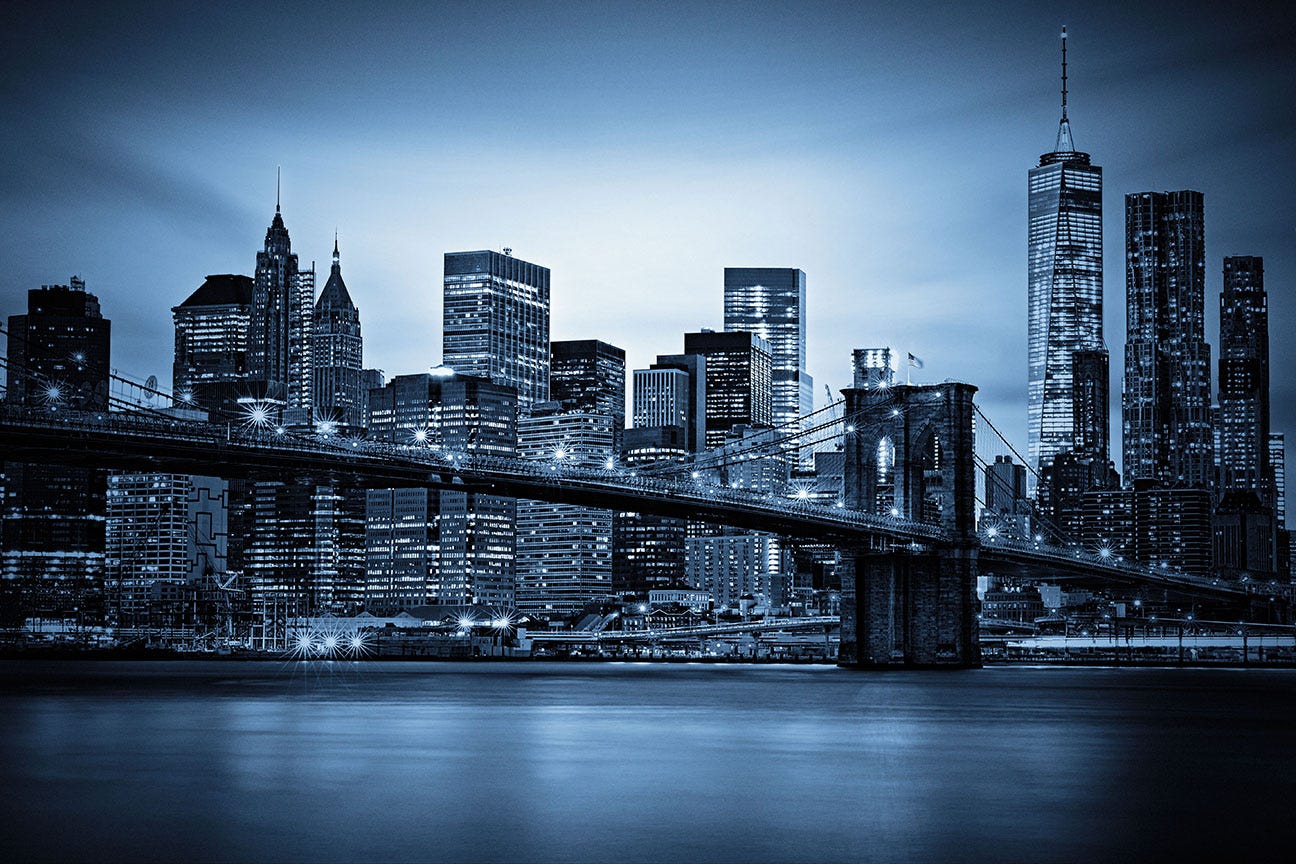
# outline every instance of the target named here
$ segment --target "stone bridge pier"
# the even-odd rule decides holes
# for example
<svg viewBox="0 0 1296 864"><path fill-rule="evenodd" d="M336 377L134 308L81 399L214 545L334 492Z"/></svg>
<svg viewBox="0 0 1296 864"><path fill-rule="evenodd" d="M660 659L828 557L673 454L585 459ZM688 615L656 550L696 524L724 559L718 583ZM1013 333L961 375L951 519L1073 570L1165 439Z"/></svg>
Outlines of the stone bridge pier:
<svg viewBox="0 0 1296 864"><path fill-rule="evenodd" d="M846 418L856 429L845 437L845 506L941 527L947 538L918 544L842 550L842 617L839 662L842 666L869 668L979 667L980 661L976 590L978 543L976 529L973 386L959 382L917 386L899 385L844 390Z"/></svg>

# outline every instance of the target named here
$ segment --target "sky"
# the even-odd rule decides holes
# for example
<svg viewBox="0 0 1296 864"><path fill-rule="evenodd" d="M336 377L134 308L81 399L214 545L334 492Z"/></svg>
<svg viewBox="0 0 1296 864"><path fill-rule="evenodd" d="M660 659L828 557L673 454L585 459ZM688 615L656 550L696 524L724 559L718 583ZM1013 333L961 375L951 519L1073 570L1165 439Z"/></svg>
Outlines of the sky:
<svg viewBox="0 0 1296 864"><path fill-rule="evenodd" d="M1191 187L1206 196L1207 335L1216 344L1223 256L1263 255L1270 301L1273 429L1296 437L1295 346L1283 336L1296 328L1295 10L1280 3L1177 3L1169 14L1139 3L491 3L170 3L6 4L0 14L0 315L22 313L27 289L81 275L113 323L112 365L129 374L169 382L173 333L170 312L211 273L251 273L274 208L276 167L282 167L282 210L296 252L325 275L336 229L345 279L362 316L366 364L392 375L422 371L440 362L442 253L511 246L515 256L552 268L552 339L598 338L626 349L629 369L682 349L684 331L721 327L724 266L798 267L808 274L808 358L819 404L849 382L851 348L888 345L924 358L915 383L957 379L978 385L980 405L1024 452L1026 433L1026 174L1053 147L1059 116L1060 28L1069 27L1069 112L1076 144L1104 168L1105 338L1113 357L1113 448L1119 458L1119 379L1124 338L1123 194Z"/></svg>

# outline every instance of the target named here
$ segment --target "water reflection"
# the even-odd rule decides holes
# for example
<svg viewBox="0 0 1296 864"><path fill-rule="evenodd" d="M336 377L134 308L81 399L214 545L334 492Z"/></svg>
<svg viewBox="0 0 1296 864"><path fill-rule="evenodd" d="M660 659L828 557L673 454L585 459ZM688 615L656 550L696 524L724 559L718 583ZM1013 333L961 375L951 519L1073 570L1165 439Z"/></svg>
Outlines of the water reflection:
<svg viewBox="0 0 1296 864"><path fill-rule="evenodd" d="M984 858L1041 860L1258 854L1273 841L1293 838L1286 816L1293 791L1295 673L1286 671L993 669L967 673L861 674L827 668L618 664L101 664L1 665L5 730L0 742L5 858L423 860L915 860Z"/></svg>

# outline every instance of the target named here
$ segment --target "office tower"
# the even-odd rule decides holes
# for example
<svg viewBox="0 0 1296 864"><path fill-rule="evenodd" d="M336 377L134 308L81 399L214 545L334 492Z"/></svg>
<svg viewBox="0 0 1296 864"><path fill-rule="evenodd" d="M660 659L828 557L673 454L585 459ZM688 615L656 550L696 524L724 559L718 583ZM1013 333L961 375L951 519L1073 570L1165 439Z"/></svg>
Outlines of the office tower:
<svg viewBox="0 0 1296 864"><path fill-rule="evenodd" d="M262 608L276 603L293 615L352 614L363 606L365 583L364 545L365 539L365 492L353 477L296 475L274 480L257 480L251 484L253 529L245 551L245 569L255 606Z"/></svg>
<svg viewBox="0 0 1296 864"><path fill-rule="evenodd" d="M806 426L797 421L813 412L813 380L806 370L807 319L806 314L806 278L803 271L793 268L724 268L724 331L753 333L766 341L771 355L771 424L779 428L780 433L786 435ZM798 460L807 471L812 467L813 449L804 445L798 449Z"/></svg>
<svg viewBox="0 0 1296 864"><path fill-rule="evenodd" d="M12 591L17 595L9 606L22 605L24 611L57 614L73 610L94 614L102 603L104 552L104 472L73 467L6 462L0 570L6 594ZM97 296L86 292L84 280L73 277L67 285L48 285L28 292L27 313L8 318L6 402L11 405L50 410L105 411L109 406L110 321L102 316Z"/></svg>
<svg viewBox="0 0 1296 864"><path fill-rule="evenodd" d="M288 407L295 419L309 421L312 379L310 358L315 282L315 269L301 270L297 256L291 252L291 243L277 199L275 215L267 231L263 250L257 253L253 287L251 317L249 327L249 377L255 396Z"/></svg>
<svg viewBox="0 0 1296 864"><path fill-rule="evenodd" d="M314 403L315 420L355 430L363 427L365 398L362 388L362 339L359 313L349 294L341 274L339 250L336 235L330 275L314 307L311 359L313 374L312 392Z"/></svg>
<svg viewBox="0 0 1296 864"><path fill-rule="evenodd" d="M684 585L686 520L628 511L619 511L614 515L612 543L612 573L614 590L617 594L646 597L651 590ZM684 463L694 451L688 438L686 427L674 424L642 426L626 430L621 453L622 464L629 469L666 462ZM682 370L663 370L682 374Z"/></svg>
<svg viewBox="0 0 1296 864"><path fill-rule="evenodd" d="M571 618L591 603L608 602L613 598L612 569L612 539L613 511L523 499L517 501L517 608L522 613L545 619ZM607 413L588 411L564 411L557 402L533 406L533 414L518 421L518 457L541 464L560 474L565 468L603 469L613 457L614 421Z"/></svg>
<svg viewBox="0 0 1296 864"><path fill-rule="evenodd" d="M1286 523L1285 503L1286 499L1285 470L1285 434L1270 432L1268 439L1268 454L1270 474L1272 478L1274 491L1275 543L1275 559L1279 578L1292 580L1292 532Z"/></svg>
<svg viewBox="0 0 1296 864"><path fill-rule="evenodd" d="M1279 528L1286 528L1285 509L1285 434L1270 432L1267 439L1268 459L1271 477L1273 482L1275 503L1275 516Z"/></svg>
<svg viewBox="0 0 1296 864"><path fill-rule="evenodd" d="M721 448L717 452L718 467L706 473L718 475L714 478L720 485L762 493L782 494L787 489L790 474L788 460L760 455L776 448L783 432L768 426L751 426L738 423L730 429Z"/></svg>
<svg viewBox="0 0 1296 864"><path fill-rule="evenodd" d="M614 448L619 449L625 428L626 374L625 353L623 349L597 340L551 342L550 401L559 403L564 411L579 411L603 414L611 418L614 437Z"/></svg>
<svg viewBox="0 0 1296 864"><path fill-rule="evenodd" d="M786 605L790 595L792 569L790 555L779 538L769 534L743 533L693 537L686 539L686 577L691 586L710 593L718 608L737 607L744 598L754 598L757 604L771 609Z"/></svg>
<svg viewBox="0 0 1296 864"><path fill-rule="evenodd" d="M424 488L399 488L395 489L371 489L367 491L365 552L366 578L365 607L373 614L392 614L404 608L427 605L437 593L440 551L439 524L439 499L437 490Z"/></svg>
<svg viewBox="0 0 1296 864"><path fill-rule="evenodd" d="M854 349L852 355L853 387L857 389L872 389L889 387L895 384L895 361L891 347L863 348Z"/></svg>
<svg viewBox="0 0 1296 864"><path fill-rule="evenodd" d="M203 581L212 576L223 578L227 571L228 510L225 481L218 478L164 473L122 473L109 476L106 503L106 572L108 617L122 627L199 627L196 604Z"/></svg>
<svg viewBox="0 0 1296 864"><path fill-rule="evenodd" d="M204 282L179 305L172 308L175 333L172 385L178 404L195 406L209 413L215 422L238 417L237 401L247 386L249 329L254 281L248 276L229 274L207 275Z"/></svg>
<svg viewBox="0 0 1296 864"><path fill-rule="evenodd" d="M1219 449L1220 483L1222 490L1254 490L1263 506L1273 507L1273 490L1268 461L1270 425L1269 394L1269 362L1267 294L1264 287L1263 259L1255 256L1224 257L1223 270L1223 288L1220 298L1219 389Z"/></svg>
<svg viewBox="0 0 1296 864"><path fill-rule="evenodd" d="M1103 349L1102 312L1103 277L1102 232L1102 168L1091 163L1090 155L1076 150L1067 113L1066 33L1064 28L1062 46L1062 112L1054 150L1040 156L1038 165L1028 171L1028 461L1041 474L1056 455L1074 447L1073 353Z"/></svg>
<svg viewBox="0 0 1296 864"><path fill-rule="evenodd" d="M985 465L984 488L985 515L990 517L985 530L1020 538L1030 536L1030 507L1027 495L1027 475L1026 466L1014 462L1010 456L997 455L994 462Z"/></svg>
<svg viewBox="0 0 1296 864"><path fill-rule="evenodd" d="M370 493L366 506L368 593L387 609L419 604L514 606L516 500L509 498L452 490L428 490L425 495L406 494L406 490L391 490L389 495ZM428 447L450 453L510 457L516 454L517 397L513 388L440 368L430 373L398 376L369 393L368 437L382 441ZM404 548L403 556L384 560L388 549Z"/></svg>
<svg viewBox="0 0 1296 864"><path fill-rule="evenodd" d="M706 358L700 355L680 354L676 355L658 355L649 370L636 370L635 376L638 383L640 371L649 373L643 379L643 393L637 382L632 396L633 407L632 426L649 427L667 425L682 425L685 430L685 440L690 453L698 453L705 449L707 374ZM664 373L664 379L653 377L654 372ZM668 373L685 373L686 379Z"/></svg>
<svg viewBox="0 0 1296 864"><path fill-rule="evenodd" d="M550 372L550 269L515 258L506 252L481 251L446 253L444 257L443 364L460 374L479 377L516 389L519 409L525 414L533 404L549 400Z"/></svg>
<svg viewBox="0 0 1296 864"><path fill-rule="evenodd" d="M385 383L385 371L380 369L362 369L360 391L361 407L360 416L363 423L367 424L369 415L369 395L371 390L382 388Z"/></svg>
<svg viewBox="0 0 1296 864"><path fill-rule="evenodd" d="M688 429L691 394L691 377L685 370L673 368L652 368L633 371L632 404L632 425L637 428L645 428L671 426L684 430Z"/></svg>
<svg viewBox="0 0 1296 864"><path fill-rule="evenodd" d="M1152 481L1141 481L1132 488L1090 491L1083 496L1084 512L1079 540L1082 546L1089 549L1108 548L1115 554L1127 560L1182 569L1196 575L1209 576L1212 562L1212 510L1211 493L1206 489L1157 487Z"/></svg>
<svg viewBox="0 0 1296 864"><path fill-rule="evenodd" d="M743 332L716 332L704 330L700 332L685 334L684 354L705 356L706 391L705 398L705 444L708 449L722 446L731 428L736 425L772 425L771 356L768 344L757 335Z"/></svg>
<svg viewBox="0 0 1296 864"><path fill-rule="evenodd" d="M1110 458L1110 405L1109 352L1104 348L1089 350L1079 350L1072 353L1072 408L1073 428L1071 449L1078 457L1090 459L1106 464Z"/></svg>
<svg viewBox="0 0 1296 864"><path fill-rule="evenodd" d="M1211 391L1210 348L1204 337L1204 214L1202 193L1191 191L1134 193L1126 196L1127 332L1123 405L1123 460L1126 484L1149 479L1163 485L1210 489L1213 478L1213 443L1210 423Z"/></svg>

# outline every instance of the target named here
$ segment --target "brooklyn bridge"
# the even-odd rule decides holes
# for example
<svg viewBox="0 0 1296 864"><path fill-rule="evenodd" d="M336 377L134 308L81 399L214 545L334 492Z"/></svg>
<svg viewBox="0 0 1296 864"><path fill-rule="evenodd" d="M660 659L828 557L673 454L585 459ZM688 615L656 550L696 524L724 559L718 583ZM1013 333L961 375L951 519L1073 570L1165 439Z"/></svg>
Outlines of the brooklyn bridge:
<svg viewBox="0 0 1296 864"><path fill-rule="evenodd" d="M807 420L782 439L765 440L725 459L766 457L819 431L838 438L846 457L842 496L831 503L720 486L710 479L707 453L691 464L672 463L629 468L611 460L599 470L565 464L560 454L545 462L438 448L418 440L403 445L336 436L324 427L305 434L264 422L203 422L117 398L112 411L83 412L52 404L42 407L0 406L0 448L10 460L112 469L199 473L228 478L294 475L344 475L372 488L428 487L450 489L699 520L836 546L842 559L841 663L862 666L968 666L980 663L976 577L982 572L1121 583L1238 608L1251 620L1287 620L1292 587L1222 580L1185 572L1164 562L1131 561L1107 546L1092 548L1041 534L1017 538L978 521L977 477L997 449L1016 452L975 404L972 384L948 383L845 389L839 418Z"/></svg>

